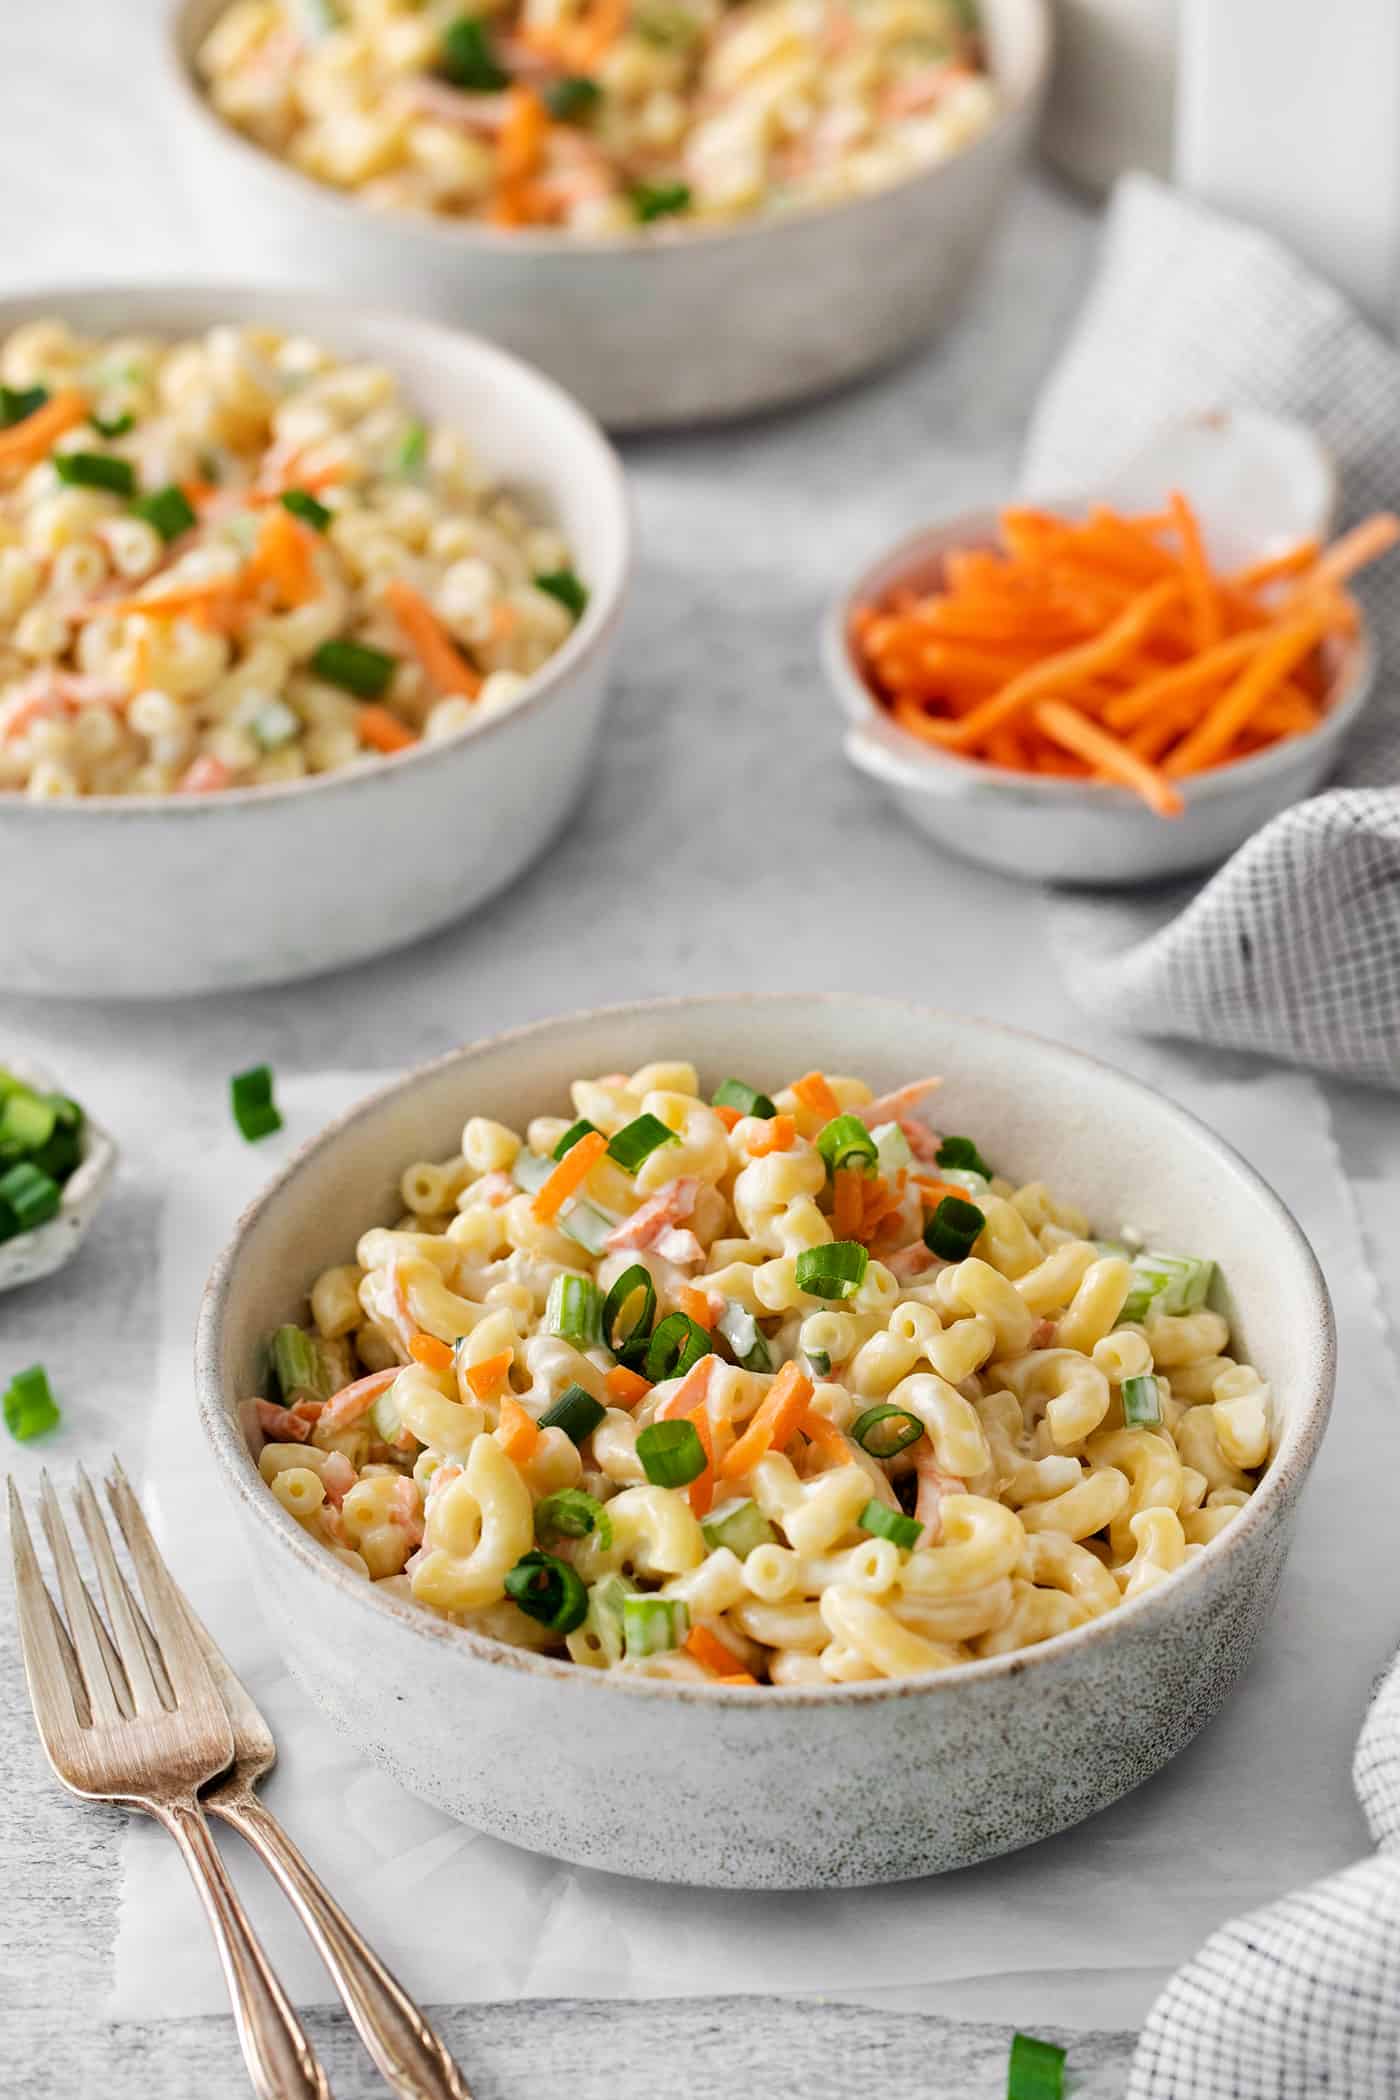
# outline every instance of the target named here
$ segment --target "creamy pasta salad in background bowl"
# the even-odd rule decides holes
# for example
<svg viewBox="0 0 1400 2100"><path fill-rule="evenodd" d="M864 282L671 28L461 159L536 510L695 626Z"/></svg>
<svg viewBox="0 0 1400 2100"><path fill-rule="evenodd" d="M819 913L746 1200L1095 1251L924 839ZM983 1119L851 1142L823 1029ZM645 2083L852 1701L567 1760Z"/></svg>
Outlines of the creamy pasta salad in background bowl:
<svg viewBox="0 0 1400 2100"><path fill-rule="evenodd" d="M891 358L943 323L985 252L1031 138L1047 70L1051 30L1042 0L745 0L589 0L505 8L382 0L292 6L269 0L174 0L167 51L167 76L195 176L230 263L305 280L308 274L477 327L557 376L610 426L635 428L736 414L814 393Z"/></svg>
<svg viewBox="0 0 1400 2100"><path fill-rule="evenodd" d="M1050 1042L890 999L686 999L549 1021L454 1053L375 1096L311 1143L245 1216L209 1283L196 1344L200 1411L249 1550L252 1581L290 1667L320 1705L401 1783L472 1824L536 1850L643 1877L756 1888L858 1884L948 1869L1036 1840L1091 1814L1164 1764L1207 1721L1235 1681L1273 1600L1300 1490L1325 1428L1335 1367L1327 1292L1302 1232L1249 1167L1199 1123L1140 1084ZM666 1816L639 1818L621 1770L666 1774Z"/></svg>
<svg viewBox="0 0 1400 2100"><path fill-rule="evenodd" d="M17 989L79 997L176 995L307 976L402 943L465 912L516 875L552 837L580 791L596 738L630 561L630 518L620 465L598 428L551 382L477 339L326 296L222 288L102 288L0 301L0 891L27 899L0 927L0 972Z"/></svg>

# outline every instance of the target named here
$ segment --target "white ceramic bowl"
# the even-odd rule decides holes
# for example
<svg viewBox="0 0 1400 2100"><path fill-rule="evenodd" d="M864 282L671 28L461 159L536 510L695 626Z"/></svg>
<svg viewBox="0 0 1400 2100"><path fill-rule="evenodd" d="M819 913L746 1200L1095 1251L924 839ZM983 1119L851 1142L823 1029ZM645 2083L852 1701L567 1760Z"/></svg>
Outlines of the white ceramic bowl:
<svg viewBox="0 0 1400 2100"><path fill-rule="evenodd" d="M80 1162L63 1186L59 1213L41 1227L0 1243L0 1293L39 1280L62 1268L78 1251L108 1190L118 1157L116 1143L88 1112L84 1102L84 1123ZM63 1082L52 1073L26 1060L0 1053L0 1065L31 1086L49 1092L63 1091Z"/></svg>
<svg viewBox="0 0 1400 2100"><path fill-rule="evenodd" d="M328 1715L400 1783L466 1822L534 1850L645 1878L765 1888L868 1884L957 1867L1048 1835L1098 1810L1167 1762L1215 1711L1243 1667L1275 1593L1299 1493L1325 1428L1335 1368L1327 1291L1305 1239L1278 1199L1225 1143L1152 1090L1072 1051L1005 1028L878 997L685 999L549 1021L457 1051L374 1096L309 1145L245 1214L206 1291L195 1356L199 1409L247 1545L254 1587L290 1669ZM878 1089L939 1070L957 1127L978 1132L1012 1174L1046 1179L1108 1228L1129 1217L1156 1242L1217 1256L1239 1344L1275 1389L1276 1450L1258 1492L1228 1529L1184 1569L1107 1617L1027 1651L919 1679L818 1689L736 1689L610 1676L503 1646L382 1595L309 1540L262 1483L237 1424L238 1401L255 1388L266 1332L295 1317L317 1271L344 1258L363 1225L398 1214L398 1174L409 1159L450 1155L469 1111L514 1120L566 1103L569 1079L667 1056L695 1059L707 1089L735 1068L767 1087L811 1066L862 1072ZM666 1815L640 1817L622 1773L664 1775Z"/></svg>
<svg viewBox="0 0 1400 2100"><path fill-rule="evenodd" d="M1336 763L1340 744L1375 684L1375 652L1364 624L1355 643L1331 652L1332 698L1318 728L1250 758L1179 782L1186 810L1178 819L1160 819L1132 791L1105 784L1013 774L924 744L897 726L869 689L851 647L851 617L857 606L878 601L898 581L923 591L937 585L948 552L996 543L996 520L991 512L974 512L912 533L863 573L829 612L822 634L823 664L847 723L845 750L851 763L877 781L915 827L967 859L1015 876L1072 885L1130 886L1180 876L1218 864L1272 818L1316 789Z"/></svg>
<svg viewBox="0 0 1400 2100"><path fill-rule="evenodd" d="M430 417L459 424L490 471L533 497L561 525L591 596L583 619L519 704L457 736L344 772L213 796L98 797L46 802L0 792L0 897L24 897L24 911L0 912L0 980L8 990L80 998L157 998L290 980L345 965L406 942L462 916L516 877L552 839L582 789L594 747L630 568L630 513L620 462L595 424L551 382L480 340L325 294L210 286L56 290L0 300L0 336L28 319L56 312L82 331L184 334L232 319L307 333L344 355L384 361Z"/></svg>
<svg viewBox="0 0 1400 2100"><path fill-rule="evenodd" d="M227 0L174 0L165 52L166 83L215 252L228 270L327 282L380 303L388 299L478 329L552 373L613 428L685 423L764 408L820 391L893 357L942 325L984 254L1033 133L1048 67L1050 37L1047 0L981 0L990 58L1003 98L1003 110L986 134L953 159L873 195L789 218L679 235L672 230L584 243L549 233L506 233L478 224L374 209L314 181L243 138L214 113L196 84L193 57Z"/></svg>

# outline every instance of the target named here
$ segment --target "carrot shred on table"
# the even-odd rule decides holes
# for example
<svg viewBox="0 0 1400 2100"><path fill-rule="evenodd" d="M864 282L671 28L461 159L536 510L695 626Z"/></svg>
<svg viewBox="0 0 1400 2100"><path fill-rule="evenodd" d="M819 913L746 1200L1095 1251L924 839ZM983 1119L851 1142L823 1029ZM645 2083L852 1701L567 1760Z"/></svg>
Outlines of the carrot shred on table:
<svg viewBox="0 0 1400 2100"><path fill-rule="evenodd" d="M465 1374L467 1384L475 1397L482 1400L489 1398L505 1383L514 1359L513 1349L506 1348L467 1367Z"/></svg>
<svg viewBox="0 0 1400 2100"><path fill-rule="evenodd" d="M724 1478L735 1478L746 1472L771 1449L781 1450L796 1432L813 1393L812 1382L790 1361L781 1370L744 1431L721 1462L718 1470Z"/></svg>
<svg viewBox="0 0 1400 2100"><path fill-rule="evenodd" d="M538 1222L547 1223L553 1220L562 1206L582 1186L595 1163L606 1153L608 1140L600 1131L590 1131L574 1144L558 1163L536 1193L532 1207L533 1215Z"/></svg>
<svg viewBox="0 0 1400 2100"><path fill-rule="evenodd" d="M414 1335L409 1347L410 1356L414 1361L428 1369L440 1372L450 1371L453 1365L453 1350L438 1338L422 1332Z"/></svg>

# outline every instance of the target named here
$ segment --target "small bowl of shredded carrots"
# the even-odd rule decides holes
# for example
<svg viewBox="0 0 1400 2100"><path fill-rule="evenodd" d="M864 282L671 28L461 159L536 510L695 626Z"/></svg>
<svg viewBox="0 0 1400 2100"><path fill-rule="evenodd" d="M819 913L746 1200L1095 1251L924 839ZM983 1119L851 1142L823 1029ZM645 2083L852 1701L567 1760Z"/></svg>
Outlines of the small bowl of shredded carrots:
<svg viewBox="0 0 1400 2100"><path fill-rule="evenodd" d="M908 539L861 578L828 623L826 662L851 724L845 746L853 763L883 783L916 825L965 856L1016 874L1061 882L1126 885L1214 865L1272 817L1319 785L1374 679L1373 655L1362 610L1347 588L1349 578L1400 539L1400 521L1387 514L1369 518L1329 546L1301 538L1231 569L1210 560L1203 523L1184 494L1174 490L1158 510L1130 514L1105 504L1055 511L1018 507L956 519Z"/></svg>

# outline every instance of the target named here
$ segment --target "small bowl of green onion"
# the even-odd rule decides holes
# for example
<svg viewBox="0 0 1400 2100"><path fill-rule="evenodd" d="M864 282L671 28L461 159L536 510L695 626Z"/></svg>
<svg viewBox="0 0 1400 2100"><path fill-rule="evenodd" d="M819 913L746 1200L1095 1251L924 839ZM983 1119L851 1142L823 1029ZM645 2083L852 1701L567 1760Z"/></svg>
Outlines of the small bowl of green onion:
<svg viewBox="0 0 1400 2100"><path fill-rule="evenodd" d="M107 1191L117 1159L116 1143L49 1074L24 1061L10 1057L0 1064L0 1292L34 1282L58 1270L77 1252Z"/></svg>

